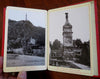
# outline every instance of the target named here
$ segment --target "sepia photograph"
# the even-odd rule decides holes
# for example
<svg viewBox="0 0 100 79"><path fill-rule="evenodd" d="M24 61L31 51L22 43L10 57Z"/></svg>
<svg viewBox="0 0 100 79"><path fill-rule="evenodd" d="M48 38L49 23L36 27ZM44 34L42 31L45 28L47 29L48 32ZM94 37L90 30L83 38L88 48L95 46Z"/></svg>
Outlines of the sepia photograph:
<svg viewBox="0 0 100 79"><path fill-rule="evenodd" d="M63 67L68 68L81 69L85 70L89 70L91 69L90 54L90 32L89 28L90 30L89 17L89 7L85 6L82 7L74 8L55 11L50 13L49 16L49 44L50 48L49 63L50 66Z"/></svg>
<svg viewBox="0 0 100 79"><path fill-rule="evenodd" d="M20 9L12 8L10 9L8 9L8 29L7 46L7 54L6 58L7 56L6 65L8 67L12 67L29 66L41 66L45 65L45 34L46 20L46 16L44 12L31 10L23 9L25 10Z"/></svg>

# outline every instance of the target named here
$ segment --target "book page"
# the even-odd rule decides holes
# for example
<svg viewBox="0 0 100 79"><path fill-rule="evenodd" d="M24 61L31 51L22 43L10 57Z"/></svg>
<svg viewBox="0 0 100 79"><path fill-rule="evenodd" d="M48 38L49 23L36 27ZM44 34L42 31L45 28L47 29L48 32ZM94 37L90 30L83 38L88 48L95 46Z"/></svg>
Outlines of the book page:
<svg viewBox="0 0 100 79"><path fill-rule="evenodd" d="M48 53L49 51L48 58L48 69L54 71L69 73L78 74L84 75L93 76L94 72L94 63L93 59L95 58L93 53L95 53L96 58L97 58L97 54L96 47L93 49L94 46L96 46L96 41L92 42L94 41L92 40L96 38L94 34L95 34L95 29L92 28L95 28L95 25L92 25L92 19L96 20L94 18L94 17L92 18L91 19L93 10L92 12L91 10L93 7L91 9L91 2L87 2L85 3L69 6L64 7L50 10L48 12L48 41L49 39L48 46ZM97 59L95 64L97 69Z"/></svg>
<svg viewBox="0 0 100 79"><path fill-rule="evenodd" d="M27 71L42 70L46 70L47 68L47 61L46 44L46 34L47 18L47 11L45 10L36 9L32 9L17 7L13 7L9 6L6 8L6 12L5 31L5 35L4 52L4 72L10 72Z"/></svg>

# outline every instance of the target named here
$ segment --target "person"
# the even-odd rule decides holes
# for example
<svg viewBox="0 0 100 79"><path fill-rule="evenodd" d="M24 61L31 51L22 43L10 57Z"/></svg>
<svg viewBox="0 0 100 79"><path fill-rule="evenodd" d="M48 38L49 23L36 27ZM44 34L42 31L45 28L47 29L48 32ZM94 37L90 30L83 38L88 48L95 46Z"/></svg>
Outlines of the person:
<svg viewBox="0 0 100 79"><path fill-rule="evenodd" d="M19 72L17 76L16 75L15 77L16 73L11 73L13 74L9 73L4 73L3 70L3 57L0 56L0 79L26 79L27 77L26 72Z"/></svg>

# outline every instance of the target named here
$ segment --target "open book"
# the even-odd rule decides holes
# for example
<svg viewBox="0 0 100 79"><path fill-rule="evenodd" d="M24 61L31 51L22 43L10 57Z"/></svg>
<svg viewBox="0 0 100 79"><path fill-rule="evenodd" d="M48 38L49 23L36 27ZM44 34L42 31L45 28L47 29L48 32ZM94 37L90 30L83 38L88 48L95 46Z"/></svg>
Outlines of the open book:
<svg viewBox="0 0 100 79"><path fill-rule="evenodd" d="M96 76L100 75L99 65L99 48L98 33L97 19L95 8L95 2L93 1L88 1L86 2L81 3L74 5L69 6L53 9L48 10L32 9L28 8L16 7L9 6L5 9L5 13L3 35L3 47L2 51L4 54L4 62L3 66L4 72L8 72L29 71L44 70L48 69L48 70L61 72L77 74L84 75L92 76Z"/></svg>

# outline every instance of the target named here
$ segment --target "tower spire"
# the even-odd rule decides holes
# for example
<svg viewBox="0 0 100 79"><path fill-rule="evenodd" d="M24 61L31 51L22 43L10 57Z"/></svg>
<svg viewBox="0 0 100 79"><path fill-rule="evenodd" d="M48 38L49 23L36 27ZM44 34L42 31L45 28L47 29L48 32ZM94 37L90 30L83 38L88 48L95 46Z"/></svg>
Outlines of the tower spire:
<svg viewBox="0 0 100 79"><path fill-rule="evenodd" d="M26 12L26 16L25 20L27 21L27 14Z"/></svg>
<svg viewBox="0 0 100 79"><path fill-rule="evenodd" d="M68 22L68 13L65 13L66 17L66 21Z"/></svg>

